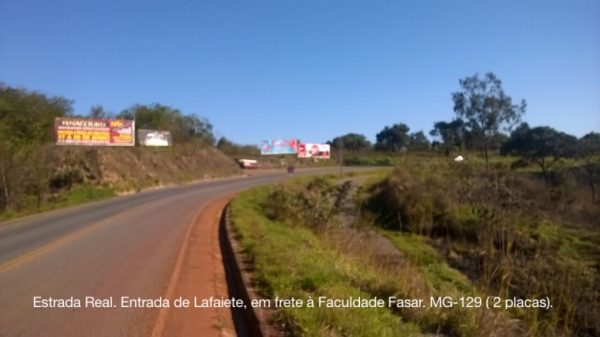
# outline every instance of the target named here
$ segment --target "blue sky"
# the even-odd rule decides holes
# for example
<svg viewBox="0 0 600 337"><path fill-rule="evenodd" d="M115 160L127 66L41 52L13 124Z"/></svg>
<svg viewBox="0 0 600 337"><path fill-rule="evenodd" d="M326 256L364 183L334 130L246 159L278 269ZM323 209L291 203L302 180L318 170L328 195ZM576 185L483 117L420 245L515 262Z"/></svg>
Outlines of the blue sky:
<svg viewBox="0 0 600 337"><path fill-rule="evenodd" d="M386 125L404 121L414 131L431 129L433 121L453 119L451 92L459 90L458 79L472 74L493 71L503 82L505 91L516 100L527 99L528 109L524 119L532 125L547 125L580 136L590 131L600 131L600 1L461 1L329 1L278 0L274 1L127 1L1 0L0 5L0 82L73 99L76 113L87 113L91 105L98 104L115 113L136 103L147 104L157 102L208 118L214 125L216 134L243 143L257 144L263 139L297 137L307 142L320 142L348 132L364 133L371 140Z"/></svg>

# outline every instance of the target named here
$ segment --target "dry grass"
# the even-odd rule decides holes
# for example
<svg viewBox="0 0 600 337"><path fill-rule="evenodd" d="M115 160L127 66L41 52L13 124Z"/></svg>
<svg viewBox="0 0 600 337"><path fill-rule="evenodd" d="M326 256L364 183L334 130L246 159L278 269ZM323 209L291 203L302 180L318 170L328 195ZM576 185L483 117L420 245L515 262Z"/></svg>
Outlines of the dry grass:
<svg viewBox="0 0 600 337"><path fill-rule="evenodd" d="M511 172L501 167L484 170L475 165L429 165L425 167L417 165L400 167L387 179L372 189L372 196L367 203L369 209L377 215L377 222L384 228L420 235L428 240L451 265L466 273L481 292L506 298L512 297L529 298L550 297L554 307L550 310L520 309L509 310L512 317L523 322L527 336L584 336L600 334L600 323L593 317L600 317L598 280L598 228L597 220L600 216L599 206L591 203L584 187L569 179L563 180L564 184L549 186L528 174Z"/></svg>

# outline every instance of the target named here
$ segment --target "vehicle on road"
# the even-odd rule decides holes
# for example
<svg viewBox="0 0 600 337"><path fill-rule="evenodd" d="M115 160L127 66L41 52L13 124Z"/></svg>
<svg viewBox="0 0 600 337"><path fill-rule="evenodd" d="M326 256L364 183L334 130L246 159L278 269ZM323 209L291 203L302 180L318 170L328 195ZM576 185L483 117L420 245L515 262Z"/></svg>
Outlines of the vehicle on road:
<svg viewBox="0 0 600 337"><path fill-rule="evenodd" d="M247 159L238 159L237 161L241 168L244 169L258 169L258 164L257 160Z"/></svg>

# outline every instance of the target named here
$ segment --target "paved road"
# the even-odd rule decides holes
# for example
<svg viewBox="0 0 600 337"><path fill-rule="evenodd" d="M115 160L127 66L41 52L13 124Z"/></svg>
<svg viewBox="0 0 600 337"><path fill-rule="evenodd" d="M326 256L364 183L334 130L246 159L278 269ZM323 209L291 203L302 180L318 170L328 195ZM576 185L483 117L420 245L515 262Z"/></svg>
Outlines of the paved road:
<svg viewBox="0 0 600 337"><path fill-rule="evenodd" d="M273 182L287 177L287 173L280 171L270 171L251 176L162 189L47 213L0 225L0 336L150 336L158 316L158 309L85 308L85 296L103 299L113 297L116 306L122 296L149 298L157 298L164 295L188 231L202 208L215 199L250 187ZM34 299L37 295L44 299L81 299L83 308L34 308ZM335 173L338 168L297 170L297 175Z"/></svg>

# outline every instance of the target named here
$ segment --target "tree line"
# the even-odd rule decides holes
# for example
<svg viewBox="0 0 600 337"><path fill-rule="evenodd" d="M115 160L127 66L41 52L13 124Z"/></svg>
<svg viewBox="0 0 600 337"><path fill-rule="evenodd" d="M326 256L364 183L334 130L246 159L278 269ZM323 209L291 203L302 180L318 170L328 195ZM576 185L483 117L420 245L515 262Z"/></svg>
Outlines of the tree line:
<svg viewBox="0 0 600 337"><path fill-rule="evenodd" d="M477 74L459 80L460 90L452 93L455 117L449 121L435 121L429 135L435 139L431 143L422 130L411 133L409 127L403 123L397 123L383 128L376 136L376 142L372 145L363 134L350 133L334 138L328 142L334 150L346 150L352 152L377 151L396 152L414 151L418 152L429 151L440 152L448 156L452 153L473 152L480 152L488 166L490 153L517 156L521 158L521 163L538 165L545 181L549 183L552 177L551 170L554 165L564 159L580 160L579 168L591 190L593 199L596 200L597 187L600 183L600 133L591 132L579 138L548 126L530 127L528 123L521 122L526 110L526 100L521 100L517 105L503 89L501 80L494 73L488 73L481 77Z"/></svg>
<svg viewBox="0 0 600 337"><path fill-rule="evenodd" d="M353 151L368 149L393 152L399 152L411 150L420 151L434 149L443 151L447 156L451 152L477 149L481 151L487 161L490 152L498 149L509 137L505 134L519 123L526 110L526 103L524 99L518 104L513 104L512 98L505 93L500 80L492 73L488 73L482 78L477 74L459 80L461 90L451 94L454 105L455 118L450 121L436 121L429 134L436 139L431 143L422 131L410 133L410 129L405 123L399 123L384 127L376 136L376 143L371 145L363 135L352 133L335 138L329 143L336 149L347 149Z"/></svg>
<svg viewBox="0 0 600 337"><path fill-rule="evenodd" d="M428 134L435 140L430 141L423 130L412 132L405 123L398 123L384 127L376 136L376 141L373 145L363 134L351 133L336 137L329 141L334 151L344 150L351 152L380 151L393 153L430 151L447 155L465 151L479 151L488 163L490 153L519 156L525 162L538 165L546 181L551 180L551 170L561 159L572 158L581 161L580 167L595 196L599 178L600 134L592 132L579 138L546 126L531 127L521 121L526 109L525 99L515 104L510 96L505 93L500 80L491 72L481 77L477 74L459 80L460 89L451 95L454 106L454 118L449 121L436 121ZM67 116L78 117L136 119L136 128L166 130L171 132L174 145L195 144L201 146L214 146L232 156L252 155L256 157L259 153L255 146L237 144L223 137L216 141L213 131L213 127L208 120L193 113L185 113L178 109L157 103L147 105L135 104L115 114L98 105L92 107L86 116L78 115L73 112L73 101L59 96L50 96L37 92L8 86L0 82L0 209L10 210L15 203L15 196L25 193L37 195L38 203L48 183L48 148L54 141L54 118Z"/></svg>
<svg viewBox="0 0 600 337"><path fill-rule="evenodd" d="M147 105L136 104L117 113L108 112L100 105L93 105L88 114L84 115L73 113L73 101L60 96L50 97L41 93L10 87L0 82L0 127L3 132L2 144L10 144L14 147L23 147L26 143L31 145L54 141L54 118L59 117L86 117L106 119L111 118L135 120L137 128L145 129L166 130L171 132L173 138L177 143L200 142L212 145L215 141L212 124L205 118L200 117L193 113L184 113L180 110L172 107L156 103Z"/></svg>
<svg viewBox="0 0 600 337"><path fill-rule="evenodd" d="M42 203L43 197L54 184L52 179L61 177L54 177L56 166L54 154L50 149L54 142L54 123L56 117L83 117L136 119L136 128L166 130L171 132L174 144L192 144L196 146L212 146L216 141L209 121L194 114L187 114L175 108L159 104L142 105L136 104L116 114L107 111L101 106L93 106L87 115L78 115L73 112L73 101L59 96L50 96L37 92L19 88L14 88L0 83L0 212L19 209L22 204L32 204L31 197L38 206Z"/></svg>

